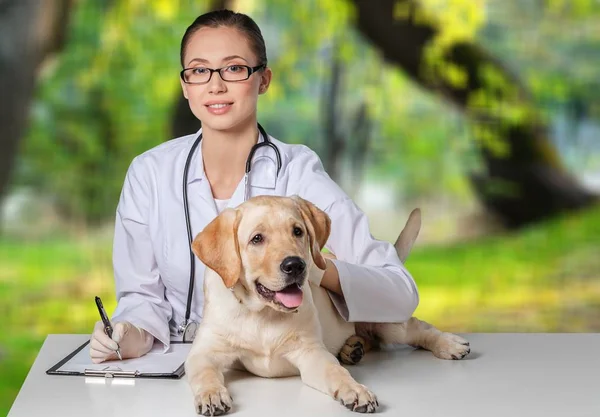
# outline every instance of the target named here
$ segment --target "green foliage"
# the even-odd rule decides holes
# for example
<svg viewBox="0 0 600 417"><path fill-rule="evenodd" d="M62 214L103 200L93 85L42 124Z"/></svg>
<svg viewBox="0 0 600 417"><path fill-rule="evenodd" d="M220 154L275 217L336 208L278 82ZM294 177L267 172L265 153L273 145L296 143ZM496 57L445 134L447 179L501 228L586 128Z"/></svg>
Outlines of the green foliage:
<svg viewBox="0 0 600 417"><path fill-rule="evenodd" d="M169 125L174 103L179 91L179 47L182 34L194 16L206 10L206 2L190 1L185 2L155 1L117 2L109 9L101 2L79 2L73 10L67 45L55 63L46 69L39 79L39 87L33 111L32 126L26 140L20 167L19 182L33 185L52 196L67 216L95 223L112 218L126 169L134 156L170 138Z"/></svg>
<svg viewBox="0 0 600 417"><path fill-rule="evenodd" d="M501 156L510 151L498 133L532 117L544 116L549 123L564 106L578 109L591 118L600 114L594 95L600 56L597 52L598 31L593 30L600 17L587 0L567 3L558 0L526 5L517 2L448 0L424 2L423 22L441 22L443 30L430 46L429 59L433 60L432 68L443 72L442 77L459 86L465 83L463 69L445 64L444 52L458 41L474 41L489 49L533 91L534 102L519 102L516 89L496 67L483 67L481 75L491 87L471 95L468 111L484 116L494 114L504 122L469 126L464 116L430 93L423 91L384 58L352 28L356 11L344 0L309 0L293 4L282 0L236 1L236 8L253 16L263 31L274 76L270 91L259 99L259 119L271 133L286 142L308 144L323 156L324 143L332 139L324 135L324 100L331 84L331 59L338 56L342 63L341 92L335 125L353 148L356 139L353 130L358 107L365 101L373 128L366 156L366 178L393 178L397 193L405 197L447 195L463 199L472 198L466 174L482 168L474 139ZM112 219L127 166L133 157L170 138L170 121L179 93L179 45L181 36L194 17L208 9L209 1L160 1L142 0L133 2L78 2L75 6L66 47L41 74L30 129L22 151L17 178L18 184L33 184L39 192L50 195L67 217L94 222ZM572 163L571 168L580 169L582 164ZM399 5L395 14L406 13Z"/></svg>
<svg viewBox="0 0 600 417"><path fill-rule="evenodd" d="M502 2L490 1L488 5L488 23L480 31L478 41L496 55L501 57L505 65L513 70L517 70L520 77L532 92L536 103L540 109L552 112L558 106L568 106L573 99L580 100L591 110L598 84L597 70L600 64L600 55L598 49L600 34L596 29L600 15L600 9L594 0L549 0L542 2ZM600 111L590 114L595 117L600 116Z"/></svg>

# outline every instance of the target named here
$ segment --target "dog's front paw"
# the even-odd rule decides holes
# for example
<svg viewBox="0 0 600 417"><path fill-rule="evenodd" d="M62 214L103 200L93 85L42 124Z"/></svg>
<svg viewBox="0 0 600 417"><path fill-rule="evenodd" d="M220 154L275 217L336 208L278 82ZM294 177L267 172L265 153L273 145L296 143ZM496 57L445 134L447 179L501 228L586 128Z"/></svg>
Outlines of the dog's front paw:
<svg viewBox="0 0 600 417"><path fill-rule="evenodd" d="M362 413L374 413L379 406L376 395L369 391L365 386L354 381L347 383L342 383L338 389L334 393L334 398L351 411Z"/></svg>
<svg viewBox="0 0 600 417"><path fill-rule="evenodd" d="M218 416L226 414L232 407L232 399L226 388L221 386L216 388L202 391L197 394L194 399L196 412L199 414L206 416Z"/></svg>
<svg viewBox="0 0 600 417"><path fill-rule="evenodd" d="M459 336L449 333L442 333L439 337L437 342L432 352L437 357L443 359L453 359L455 360L462 359L470 353L470 345L468 341Z"/></svg>

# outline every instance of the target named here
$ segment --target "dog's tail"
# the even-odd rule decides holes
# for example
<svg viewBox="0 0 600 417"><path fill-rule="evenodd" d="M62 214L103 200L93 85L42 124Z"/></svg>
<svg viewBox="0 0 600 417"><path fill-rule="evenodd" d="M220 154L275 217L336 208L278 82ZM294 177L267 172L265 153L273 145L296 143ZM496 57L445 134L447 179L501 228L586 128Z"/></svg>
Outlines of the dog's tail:
<svg viewBox="0 0 600 417"><path fill-rule="evenodd" d="M418 207L411 212L405 225L394 245L400 260L404 263L408 256L418 236L421 226L421 212Z"/></svg>

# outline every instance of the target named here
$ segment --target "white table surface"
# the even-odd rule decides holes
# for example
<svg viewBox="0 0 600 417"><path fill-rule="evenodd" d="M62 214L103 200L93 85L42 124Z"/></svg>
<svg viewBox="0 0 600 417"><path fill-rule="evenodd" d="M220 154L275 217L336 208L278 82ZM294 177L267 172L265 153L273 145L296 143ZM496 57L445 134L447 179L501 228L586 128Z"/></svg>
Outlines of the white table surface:
<svg viewBox="0 0 600 417"><path fill-rule="evenodd" d="M600 417L600 334L476 334L460 334L471 342L472 353L461 361L438 360L429 352L408 347L371 353L359 365L348 368L357 380L371 388L378 396L381 406L377 414L394 416L463 417L527 416ZM44 372L90 337L86 335L48 335L9 413L9 417L60 416L194 416L193 399L185 376L179 380L126 379L74 376L49 376ZM231 372L225 377L235 406L228 415L239 416L289 417L300 416L349 416L354 414L329 397L303 385L299 378L265 379L241 372Z"/></svg>

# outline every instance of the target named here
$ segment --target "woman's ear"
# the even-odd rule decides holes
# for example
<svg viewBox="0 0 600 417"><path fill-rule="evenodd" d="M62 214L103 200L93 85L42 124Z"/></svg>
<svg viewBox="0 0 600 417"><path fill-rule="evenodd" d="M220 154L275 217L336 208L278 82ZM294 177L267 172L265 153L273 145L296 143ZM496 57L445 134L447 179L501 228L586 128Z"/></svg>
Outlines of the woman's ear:
<svg viewBox="0 0 600 417"><path fill-rule="evenodd" d="M187 89L187 85L180 79L180 83L182 88L183 94L186 99L188 99Z"/></svg>
<svg viewBox="0 0 600 417"><path fill-rule="evenodd" d="M266 67L261 73L260 83L259 88L259 94L264 94L268 90L272 77L272 72L270 68Z"/></svg>
<svg viewBox="0 0 600 417"><path fill-rule="evenodd" d="M241 215L237 210L229 208L225 210L211 222L197 235L192 244L192 250L201 261L209 268L217 272L223 280L226 287L231 288L236 284L242 272L242 266L237 235L239 224L241 219Z"/></svg>

